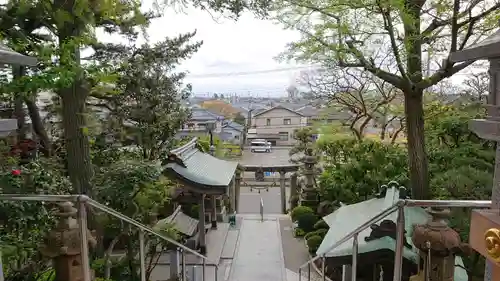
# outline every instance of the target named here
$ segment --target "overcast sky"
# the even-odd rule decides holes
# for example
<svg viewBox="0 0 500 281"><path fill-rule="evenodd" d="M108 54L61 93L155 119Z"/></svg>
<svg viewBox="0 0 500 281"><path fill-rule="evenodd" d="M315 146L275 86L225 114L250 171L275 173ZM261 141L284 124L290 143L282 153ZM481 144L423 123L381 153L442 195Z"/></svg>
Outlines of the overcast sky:
<svg viewBox="0 0 500 281"><path fill-rule="evenodd" d="M250 93L262 96L273 96L285 94L285 89L294 81L294 77L302 70L299 65L287 63L281 63L275 60L276 56L285 49L285 45L299 37L297 32L285 30L280 26L268 21L256 19L251 13L245 13L237 22L223 17L214 19L208 12L192 8L186 8L182 11L168 10L162 18L155 19L148 30L150 42L160 41L167 36L172 36L197 30L196 39L204 42L200 50L180 67L186 70L191 74L185 81L192 84L195 94L220 93L234 93L246 95ZM107 35L99 34L100 38L106 41L117 39ZM241 75L242 72L264 72Z"/></svg>
<svg viewBox="0 0 500 281"><path fill-rule="evenodd" d="M185 81L192 84L196 95L211 95L215 93L268 96L284 95L287 87L294 83L295 78L304 67L291 63L281 63L275 60L276 56L285 49L286 44L300 38L297 31L283 30L282 26L269 21L257 19L250 13L244 13L237 22L223 17L215 18L207 12L192 8L186 8L182 11L168 10L162 18L155 19L148 30L150 42L156 42L165 38L188 32L197 31L196 40L203 40L204 44L198 52L181 66L182 70L187 70L190 74ZM104 41L119 40L108 34L97 34ZM460 81L463 75L458 75L453 78L454 81ZM240 75L247 72L252 72L247 75Z"/></svg>

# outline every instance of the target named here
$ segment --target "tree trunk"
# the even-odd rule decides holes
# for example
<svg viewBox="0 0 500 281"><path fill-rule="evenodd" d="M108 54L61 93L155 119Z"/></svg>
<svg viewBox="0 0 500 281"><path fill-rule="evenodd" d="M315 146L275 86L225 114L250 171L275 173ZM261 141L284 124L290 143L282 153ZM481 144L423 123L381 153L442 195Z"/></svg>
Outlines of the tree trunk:
<svg viewBox="0 0 500 281"><path fill-rule="evenodd" d="M71 85L60 89L59 94L62 101L62 121L64 132L64 139L67 157L68 174L73 187L73 191L79 194L86 194L92 197L91 182L93 173L91 163L89 141L87 134L86 122L85 118L86 114L86 99L89 93L88 89L84 85L84 73L80 66L80 44L77 42L86 24L82 15L74 14L75 0L54 0L54 6L61 10L64 14L72 15L73 19L69 21L58 22L60 57L60 62L61 66L66 67L68 72L72 72L73 78Z"/></svg>
<svg viewBox="0 0 500 281"><path fill-rule="evenodd" d="M43 124L39 109L34 100L28 97L24 97L24 102L26 103L32 124L33 130L40 140L42 147L42 152L46 157L50 157L52 148L50 140L48 136L45 128Z"/></svg>
<svg viewBox="0 0 500 281"><path fill-rule="evenodd" d="M407 139L409 159L409 165L412 196L413 199L429 199L428 163L426 149L425 151L424 132L423 91L417 91L413 91L405 92L405 111L406 117Z"/></svg>
<svg viewBox="0 0 500 281"><path fill-rule="evenodd" d="M93 173L91 163L89 141L86 133L85 106L85 90L81 85L81 81L74 80L74 88L61 90L62 104L62 117L64 132L64 139L67 156L68 172L74 191L81 194L91 195L91 179Z"/></svg>
<svg viewBox="0 0 500 281"><path fill-rule="evenodd" d="M17 120L17 128L18 126L17 134L18 140L26 139L26 133L27 129L26 124L26 115L24 109L23 97L23 93L14 93L15 98L14 99L14 115ZM16 65L12 67L13 80L22 78L25 74L25 70L23 66Z"/></svg>

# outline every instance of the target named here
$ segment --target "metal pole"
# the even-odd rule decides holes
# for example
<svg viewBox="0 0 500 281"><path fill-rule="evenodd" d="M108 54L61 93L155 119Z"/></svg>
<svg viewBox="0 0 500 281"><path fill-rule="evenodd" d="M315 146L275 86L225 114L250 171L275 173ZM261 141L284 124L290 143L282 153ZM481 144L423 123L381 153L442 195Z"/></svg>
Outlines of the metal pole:
<svg viewBox="0 0 500 281"><path fill-rule="evenodd" d="M215 265L215 276L214 280L217 281L218 281L218 274L219 266L217 265Z"/></svg>
<svg viewBox="0 0 500 281"><path fill-rule="evenodd" d="M265 221L264 220L264 205L262 197L260 199L260 208L261 222Z"/></svg>
<svg viewBox="0 0 500 281"><path fill-rule="evenodd" d="M352 256L352 260L351 271L352 271L351 275L351 279L352 281L356 281L357 279L357 267L358 249L358 234L355 234L353 237Z"/></svg>
<svg viewBox="0 0 500 281"><path fill-rule="evenodd" d="M202 281L206 281L206 261L207 260L203 259L202 270Z"/></svg>
<svg viewBox="0 0 500 281"><path fill-rule="evenodd" d="M78 219L79 227L81 242L81 253L82 271L83 281L91 281L89 256L88 235L87 220L86 205L85 200L86 196L78 197L77 203L78 213Z"/></svg>
<svg viewBox="0 0 500 281"><path fill-rule="evenodd" d="M327 256L323 255L322 260L323 264L322 262L322 280L325 281L326 281L326 257Z"/></svg>
<svg viewBox="0 0 500 281"><path fill-rule="evenodd" d="M298 271L298 276L299 274L298 281L302 281L302 267L300 267Z"/></svg>
<svg viewBox="0 0 500 281"><path fill-rule="evenodd" d="M309 263L308 266L308 281L311 281L311 263Z"/></svg>
<svg viewBox="0 0 500 281"><path fill-rule="evenodd" d="M181 277L181 281L186 281L186 265L185 256L185 252L182 248L181 250L181 264L182 270Z"/></svg>
<svg viewBox="0 0 500 281"><path fill-rule="evenodd" d="M395 253L394 270L393 281L401 281L403 256L404 239L405 223L404 210L404 206L399 206L398 210L397 223L396 244Z"/></svg>
<svg viewBox="0 0 500 281"><path fill-rule="evenodd" d="M140 273L141 281L146 281L146 277L145 254L145 240L144 242L145 237L144 236L144 232L141 230L139 230L139 245L140 263Z"/></svg>

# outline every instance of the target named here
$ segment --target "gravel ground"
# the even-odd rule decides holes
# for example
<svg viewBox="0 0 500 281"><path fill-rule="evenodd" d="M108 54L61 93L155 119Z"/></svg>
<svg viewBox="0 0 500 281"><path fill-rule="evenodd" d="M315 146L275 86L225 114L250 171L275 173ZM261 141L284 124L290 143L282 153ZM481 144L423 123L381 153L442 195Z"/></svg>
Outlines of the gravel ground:
<svg viewBox="0 0 500 281"><path fill-rule="evenodd" d="M295 238L293 234L292 226L293 224L290 218L283 218L279 220L280 228L281 238L284 255L285 265L286 269L297 273L300 266L309 260L309 254L307 249L304 243L304 240ZM312 267L311 270L311 280L317 281L322 279ZM305 277L307 277L307 267L303 269L302 274ZM303 281L307 281L307 279L302 279Z"/></svg>

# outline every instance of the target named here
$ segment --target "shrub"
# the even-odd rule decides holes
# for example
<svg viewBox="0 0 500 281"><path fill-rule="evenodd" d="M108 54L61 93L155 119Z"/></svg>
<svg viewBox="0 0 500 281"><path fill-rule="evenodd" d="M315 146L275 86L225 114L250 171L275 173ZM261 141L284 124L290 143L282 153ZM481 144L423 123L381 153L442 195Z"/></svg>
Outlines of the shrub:
<svg viewBox="0 0 500 281"><path fill-rule="evenodd" d="M313 254L316 252L322 242L323 238L321 236L317 235L313 235L307 239L307 245L310 253Z"/></svg>
<svg viewBox="0 0 500 281"><path fill-rule="evenodd" d="M306 239L306 240L310 238L312 236L316 235L314 231L312 232L310 232L304 235L304 239Z"/></svg>
<svg viewBox="0 0 500 281"><path fill-rule="evenodd" d="M299 217L297 223L298 223L298 227L302 229L307 233L312 231L314 230L314 226L318 219L317 215L313 213L305 213L300 216Z"/></svg>
<svg viewBox="0 0 500 281"><path fill-rule="evenodd" d="M305 206L298 206L293 209L292 210L290 215L293 222L299 221L299 219L302 215L307 214L314 214L314 210L312 208Z"/></svg>
<svg viewBox="0 0 500 281"><path fill-rule="evenodd" d="M323 238L324 238L326 234L328 231L328 229L319 229L308 233L304 236L304 240L305 238L306 240L313 236L319 236Z"/></svg>
<svg viewBox="0 0 500 281"><path fill-rule="evenodd" d="M314 229L318 230L321 229L329 229L329 225L322 219L321 219L317 221L314 226Z"/></svg>
<svg viewBox="0 0 500 281"><path fill-rule="evenodd" d="M322 228L324 229L319 229L313 232L314 233L323 238L325 237L328 231L328 229L326 229Z"/></svg>
<svg viewBox="0 0 500 281"><path fill-rule="evenodd" d="M295 236L298 237L302 237L306 234L305 231L299 228L296 228L295 231Z"/></svg>

